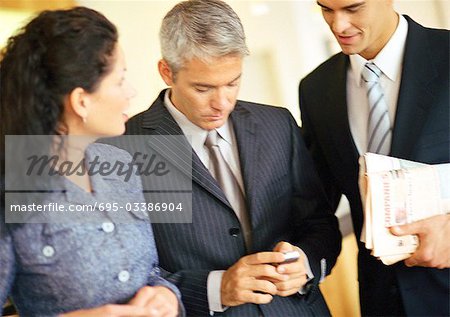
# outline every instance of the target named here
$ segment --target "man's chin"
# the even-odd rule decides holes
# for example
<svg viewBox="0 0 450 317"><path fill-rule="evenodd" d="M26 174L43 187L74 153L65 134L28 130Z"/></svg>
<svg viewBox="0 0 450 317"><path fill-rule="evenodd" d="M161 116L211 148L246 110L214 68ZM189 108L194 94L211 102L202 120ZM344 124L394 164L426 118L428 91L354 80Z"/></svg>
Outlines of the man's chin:
<svg viewBox="0 0 450 317"><path fill-rule="evenodd" d="M202 124L201 128L208 131L219 128L224 125L225 121L223 120L219 120L215 121L210 121L206 123Z"/></svg>
<svg viewBox="0 0 450 317"><path fill-rule="evenodd" d="M359 54L360 50L356 49L355 47L341 46L342 52L347 55L352 55Z"/></svg>

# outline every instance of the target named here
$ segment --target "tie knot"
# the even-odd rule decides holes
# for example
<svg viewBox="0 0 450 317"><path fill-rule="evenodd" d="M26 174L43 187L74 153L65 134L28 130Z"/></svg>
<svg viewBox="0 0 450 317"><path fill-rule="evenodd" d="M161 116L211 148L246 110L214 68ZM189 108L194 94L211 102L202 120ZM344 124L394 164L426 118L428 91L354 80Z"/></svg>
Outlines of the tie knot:
<svg viewBox="0 0 450 317"><path fill-rule="evenodd" d="M218 134L216 130L214 129L208 132L205 142L205 145L209 148L213 146L217 146L218 144Z"/></svg>
<svg viewBox="0 0 450 317"><path fill-rule="evenodd" d="M378 82L381 74L381 70L373 63L366 63L363 69L362 74L362 79L366 82Z"/></svg>

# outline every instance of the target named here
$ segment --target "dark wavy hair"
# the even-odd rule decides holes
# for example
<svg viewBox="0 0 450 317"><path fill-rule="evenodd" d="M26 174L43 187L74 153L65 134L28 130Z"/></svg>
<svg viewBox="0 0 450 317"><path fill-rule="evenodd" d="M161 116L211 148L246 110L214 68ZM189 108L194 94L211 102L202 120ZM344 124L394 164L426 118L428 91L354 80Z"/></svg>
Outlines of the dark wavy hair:
<svg viewBox="0 0 450 317"><path fill-rule="evenodd" d="M64 97L79 86L89 92L94 92L100 81L110 70L111 59L118 37L117 29L108 19L98 12L84 7L77 7L67 10L44 11L25 26L19 33L8 40L6 48L2 51L0 65L0 93L2 124L2 136L7 134L26 135L44 135L61 134L60 126L62 117Z"/></svg>
<svg viewBox="0 0 450 317"><path fill-rule="evenodd" d="M112 69L113 54L118 38L118 33L116 28L105 16L94 10L83 7L77 7L67 10L43 11L9 39L0 56L0 114L1 126L0 151L1 175L0 182L3 201L5 168L5 135L62 135L67 134L67 127L62 121L64 109L64 99L73 89L80 87L89 92L94 92L98 87L101 81Z"/></svg>

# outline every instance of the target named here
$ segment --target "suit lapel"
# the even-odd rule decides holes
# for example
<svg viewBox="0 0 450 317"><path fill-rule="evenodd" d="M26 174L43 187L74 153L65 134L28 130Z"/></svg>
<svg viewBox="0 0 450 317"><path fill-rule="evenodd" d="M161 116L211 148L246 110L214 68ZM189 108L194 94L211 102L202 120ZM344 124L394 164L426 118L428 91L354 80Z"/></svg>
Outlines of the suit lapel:
<svg viewBox="0 0 450 317"><path fill-rule="evenodd" d="M190 145L187 139L183 134L181 129L164 105L164 95L165 91L163 91L147 112L143 113L141 128L153 131L147 134L157 135L160 137L151 139L149 146L174 165L179 170L209 192L223 203L231 208L223 192L220 188L216 181L209 172ZM173 135L181 137L174 138ZM174 151L178 155L173 155Z"/></svg>
<svg viewBox="0 0 450 317"><path fill-rule="evenodd" d="M391 154L393 156L407 158L411 156L415 142L420 134L429 112L428 109L434 103L435 95L431 82L437 75L437 71L427 51L432 49L428 45L428 40L426 34L421 26L412 21L409 17L405 16L409 26L405 50L405 54L400 88L394 127Z"/></svg>
<svg viewBox="0 0 450 317"><path fill-rule="evenodd" d="M242 176L244 181L245 193L247 205L247 209L250 215L252 215L251 211L255 197L256 176L258 168L259 144L257 134L257 124L253 119L250 112L238 103L235 109L231 114L231 118L237 141ZM251 218L253 224L255 220Z"/></svg>
<svg viewBox="0 0 450 317"><path fill-rule="evenodd" d="M328 105L322 115L327 119L327 126L331 128L329 132L335 144L337 144L337 149L339 156L340 162L357 162L359 154L350 131L348 115L346 86L347 76L347 70L349 61L348 57L341 53L337 61L334 65L334 68L329 71L330 75L328 78L323 79L332 81L324 85L328 90L325 96L326 99L324 104Z"/></svg>

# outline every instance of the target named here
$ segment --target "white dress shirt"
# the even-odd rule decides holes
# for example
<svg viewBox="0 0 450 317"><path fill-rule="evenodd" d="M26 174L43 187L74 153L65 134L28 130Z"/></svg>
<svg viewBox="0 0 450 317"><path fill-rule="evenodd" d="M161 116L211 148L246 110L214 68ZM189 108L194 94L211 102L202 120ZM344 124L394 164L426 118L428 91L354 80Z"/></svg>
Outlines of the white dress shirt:
<svg viewBox="0 0 450 317"><path fill-rule="evenodd" d="M350 66L347 72L347 94L348 114L350 129L356 146L360 155L363 155L367 150L367 144L369 105L366 89L361 80L361 74L365 64L372 61L382 72L380 79L380 84L383 90L388 109L391 127L394 125L397 106L397 102L401 80L402 66L406 40L408 29L408 24L405 18L400 15L398 25L396 30L389 41L373 60L368 61L358 54L350 55Z"/></svg>

